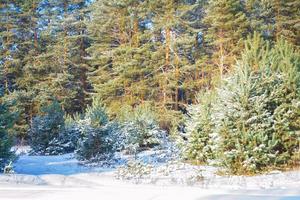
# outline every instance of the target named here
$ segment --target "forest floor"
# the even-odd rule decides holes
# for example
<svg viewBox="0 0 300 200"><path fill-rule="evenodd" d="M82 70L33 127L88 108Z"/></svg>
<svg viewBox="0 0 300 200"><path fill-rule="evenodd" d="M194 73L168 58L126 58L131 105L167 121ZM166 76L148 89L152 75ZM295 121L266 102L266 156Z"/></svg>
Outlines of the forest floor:
<svg viewBox="0 0 300 200"><path fill-rule="evenodd" d="M155 165L147 175L141 176L128 180L123 180L117 179L118 170L116 166L122 165L122 161L113 166L102 167L96 166L84 166L75 158L73 154L67 154L59 156L36 156L20 155L19 159L14 163L14 167L15 173L10 175L0 175L0 200L27 200L74 199L95 198L106 200L116 199L145 200L166 200L170 199L175 200L183 199L187 200L234 199L271 199L300 200L300 171L291 171L287 172L275 171L265 174L251 177L243 176L221 176L217 175L217 169L213 167L203 166L193 166L185 163L170 161L172 162L163 162ZM153 160L152 152L144 152L138 155L139 159L144 159Z"/></svg>

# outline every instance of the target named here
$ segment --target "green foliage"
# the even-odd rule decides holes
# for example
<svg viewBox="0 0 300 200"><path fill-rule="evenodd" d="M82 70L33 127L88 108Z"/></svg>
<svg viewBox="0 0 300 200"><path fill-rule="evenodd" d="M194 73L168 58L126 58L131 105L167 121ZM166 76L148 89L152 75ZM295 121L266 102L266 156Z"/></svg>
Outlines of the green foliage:
<svg viewBox="0 0 300 200"><path fill-rule="evenodd" d="M207 153L207 149L210 148L214 158L223 166L233 174L254 173L273 167L290 164L299 150L300 128L297 124L300 118L299 111L300 100L299 95L298 75L299 53L290 45L283 41L278 42L271 50L266 43L256 35L252 38L248 39L245 50L240 61L236 65L235 73L223 80L222 84L217 90L217 98L211 105L211 101L202 101L202 105L197 105L199 111L193 113L191 123L195 123L195 126L188 126L189 133L201 133L199 134L190 134L188 153L194 159L201 161L207 161L204 156L212 154ZM211 108L207 118L207 112L203 108ZM204 134L201 130L205 130Z"/></svg>
<svg viewBox="0 0 300 200"><path fill-rule="evenodd" d="M96 127L100 127L108 123L109 119L107 113L107 112L103 104L100 99L94 98L93 97L93 101L91 106L88 106L85 112L85 117L86 119L90 119L93 126Z"/></svg>
<svg viewBox="0 0 300 200"><path fill-rule="evenodd" d="M120 124L122 128L121 130L122 134L124 149L129 151L131 153L135 153L141 150L149 148L159 144L160 142L160 138L162 137L163 131L159 128L159 124L156 120L155 114L151 106L147 105L141 105L133 109L125 109L124 116Z"/></svg>
<svg viewBox="0 0 300 200"><path fill-rule="evenodd" d="M2 172L4 169L5 165L9 163L9 162L13 157L13 152L11 152L12 142L11 137L8 133L9 129L13 127L16 117L16 113L11 112L9 108L9 103L7 102L3 102L2 97L0 97L0 171Z"/></svg>
<svg viewBox="0 0 300 200"><path fill-rule="evenodd" d="M226 84L219 92L219 99L215 107L216 112L212 115L217 126L215 130L220 138L221 142L219 149L221 163L234 173L251 173L256 172L268 167L278 166L284 164L288 164L293 155L297 151L299 140L299 134L288 125L291 120L291 116L295 116L298 108L293 105L295 101L299 101L299 97L295 95L295 91L286 90L287 85L283 82L286 77L284 74L273 73L265 69L254 73L246 70L240 65L239 73L226 83ZM284 108L288 105L289 108Z"/></svg>
<svg viewBox="0 0 300 200"><path fill-rule="evenodd" d="M186 153L186 157L191 160L195 160L199 162L205 163L214 158L214 152L215 150L213 146L213 141L214 139L211 131L213 128L214 122L213 124L211 116L212 114L212 104L214 100L214 93L207 92L198 98L198 104L189 107L188 113L190 117L186 118L186 132L188 136L188 145L184 147Z"/></svg>
<svg viewBox="0 0 300 200"><path fill-rule="evenodd" d="M299 0L275 0L271 1L251 0L152 0L148 1L134 0L32 0L28 1L12 0L2 0L0 6L0 90L1 102L15 101L14 105L10 106L7 112L19 114L13 127L2 130L18 137L17 142L26 142L29 133L35 150L45 154L54 154L73 151L81 140L82 159L96 157L104 152L114 151L110 141L107 147L101 145L107 140L112 141L120 127L109 120L116 117L123 125L119 139L123 138L127 148L131 143L136 151L156 145L162 128L177 137L176 133L182 129L183 115L189 111L193 117L187 127L189 145L186 146L188 158L205 162L215 158L220 158L220 154L234 149L236 154L229 153L227 159L221 161L224 165L251 171L263 168L267 165L284 163L292 154L294 144L280 141L298 137L298 101L300 82L299 50L292 45L299 45ZM200 98L200 104L186 111L188 106L198 101L196 93L213 89L213 96L217 93L214 88L220 82L219 92L225 92L224 96L216 94L216 100L207 94ZM54 97L58 102L49 110L44 110L43 105L48 105ZM254 153L252 149L258 144L264 144L259 151L264 153ZM215 145L220 139L228 141L229 146ZM248 168L238 164L237 159L254 166ZM247 127L246 119L261 128ZM244 142L246 135L254 135L255 139L249 139L249 144ZM254 37L243 43L248 33L255 33ZM63 112L72 117L63 122ZM233 144L232 139L236 133L238 142ZM232 66L239 59L236 71ZM116 140L117 146L122 146L120 140ZM148 109L143 104L152 104ZM276 155L276 160L268 155ZM102 100L93 99L89 97L95 97ZM223 152L215 150L223 148ZM236 106L230 107L230 102Z"/></svg>
<svg viewBox="0 0 300 200"><path fill-rule="evenodd" d="M286 40L296 45L300 45L299 41L300 37L299 20L300 15L299 12L300 2L296 0L276 0L272 2L273 19L275 20L275 26L274 24L275 32L275 36L277 41L282 37Z"/></svg>
<svg viewBox="0 0 300 200"><path fill-rule="evenodd" d="M95 161L101 161L106 159L112 156L119 146L117 139L118 135L119 128L117 123L108 121L108 117L106 113L105 109L98 99L94 99L92 106L86 109L86 113L84 118L79 120L76 125L80 133L80 135L76 149L77 157L81 160L87 160L92 162Z"/></svg>
<svg viewBox="0 0 300 200"><path fill-rule="evenodd" d="M4 96L3 99L6 101L13 101L14 103L11 107L11 108L14 112L18 113L18 116L15 123L13 128L11 130L12 134L16 137L16 139L21 141L21 143L28 139L28 135L27 134L30 127L28 112L30 108L30 104L32 96L27 92L20 90L19 91L15 91Z"/></svg>
<svg viewBox="0 0 300 200"><path fill-rule="evenodd" d="M282 37L286 40L296 45L299 45L299 37L300 33L299 24L299 9L300 3L296 0L278 0L268 1L254 0L246 1L246 7L248 18L252 31L258 31L265 39L274 40L278 40Z"/></svg>
<svg viewBox="0 0 300 200"><path fill-rule="evenodd" d="M184 91L193 91L197 86L192 83L194 75L193 68L200 68L193 65L196 59L195 38L196 31L192 25L196 21L188 11L194 8L194 3L170 0L164 2L152 1L128 1L124 0L116 2L106 0L104 1L97 1L93 4L92 11L93 17L88 27L90 33L93 40L92 45L87 49L90 54L91 73L89 77L97 96L101 98L110 112L117 116L121 107L126 105L135 107L134 106L149 102L153 103L154 107L158 109L177 110L184 107L182 104L186 100L193 98L193 93Z"/></svg>
<svg viewBox="0 0 300 200"><path fill-rule="evenodd" d="M212 59L215 65L219 68L221 75L229 70L230 65L234 63L235 56L239 54L240 49L242 46L242 40L246 35L248 31L249 22L247 20L241 0L212 0L208 2L207 12L205 18L202 20L207 24L208 28L206 32L206 37L207 42L211 45L214 50L212 54Z"/></svg>
<svg viewBox="0 0 300 200"><path fill-rule="evenodd" d="M63 153L63 148L56 144L59 142L59 135L63 132L64 128L64 113L61 108L60 104L55 100L49 104L42 107L41 110L42 115L34 117L29 132L30 141L30 145L34 153L39 154L47 154L45 155ZM60 150L55 149L60 147Z"/></svg>

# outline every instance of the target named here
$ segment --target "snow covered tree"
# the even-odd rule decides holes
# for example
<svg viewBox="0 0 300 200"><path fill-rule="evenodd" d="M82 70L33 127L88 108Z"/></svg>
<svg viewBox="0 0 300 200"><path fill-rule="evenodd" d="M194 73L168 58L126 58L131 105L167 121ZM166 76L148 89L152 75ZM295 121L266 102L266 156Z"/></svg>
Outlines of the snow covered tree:
<svg viewBox="0 0 300 200"><path fill-rule="evenodd" d="M80 160L86 160L90 162L97 161L103 161L111 157L118 148L119 144L117 141L118 134L119 129L118 124L114 122L110 122L108 116L104 107L100 100L94 98L92 106L87 107L84 119L77 121L77 126L80 132L80 136L77 147L75 152Z"/></svg>
<svg viewBox="0 0 300 200"><path fill-rule="evenodd" d="M113 156L115 152L118 148L116 142L118 130L118 124L111 122L104 124L100 127L93 127L89 118L86 119L80 120L78 125L81 135L75 152L77 156L80 160L84 160L89 162L102 161L106 160Z"/></svg>
<svg viewBox="0 0 300 200"><path fill-rule="evenodd" d="M213 120L216 124L215 132L219 135L221 142L219 145L219 156L223 165L229 168L232 173L252 173L269 167L278 166L289 163L299 149L299 126L291 125L299 121L299 105L300 101L297 83L299 80L299 72L297 68L299 61L299 55L294 47L283 41L278 43L269 53L265 53L265 57L260 59L265 65L259 67L259 70L251 70L251 64L244 60L238 62L237 66L236 73L227 79L223 87L219 89L219 98L214 107ZM255 51L263 51L267 48L262 41L262 46L253 46ZM246 50L243 55L248 54L250 49ZM284 53L284 58L279 55Z"/></svg>
<svg viewBox="0 0 300 200"><path fill-rule="evenodd" d="M279 167L283 165L293 164L299 153L300 127L298 123L300 119L299 110L300 101L299 92L299 51L286 41L280 40L271 50L269 45L256 34L253 38L249 38L245 45L241 60L237 62L234 74L230 75L223 79L222 84L217 90L216 100L212 102L209 114L206 110L192 112L192 119L190 123L195 125L188 126L189 132L195 131L203 134L195 138L195 134L190 134L188 146L190 155L200 161L206 161L202 158L207 154L207 149L211 148L212 156L216 161L227 169L232 173L236 174L255 173L259 171L274 167ZM210 104L202 101L204 108L210 106ZM205 129L205 134L200 131Z"/></svg>
<svg viewBox="0 0 300 200"><path fill-rule="evenodd" d="M122 128L121 131L124 142L124 149L129 151L131 153L135 153L142 150L153 147L160 144L162 136L165 133L160 128L153 111L149 105L141 105L133 109L125 109L124 116L120 123Z"/></svg>
<svg viewBox="0 0 300 200"><path fill-rule="evenodd" d="M63 153L64 151L63 147L59 143L59 136L63 133L64 123L64 113L59 103L55 99L48 105L46 105L41 108L41 115L33 118L29 132L30 141L30 145L33 151L33 153L38 154L47 155Z"/></svg>
<svg viewBox="0 0 300 200"><path fill-rule="evenodd" d="M198 97L198 101L196 105L191 105L188 110L189 116L186 123L186 133L188 140L188 144L184 147L187 159L194 160L198 162L206 163L209 160L214 158L214 153L215 149L214 149L213 145L215 141L212 141L215 139L212 134L212 131L214 124L211 118L212 112L212 103L214 99L214 95L213 92L207 92L202 95Z"/></svg>

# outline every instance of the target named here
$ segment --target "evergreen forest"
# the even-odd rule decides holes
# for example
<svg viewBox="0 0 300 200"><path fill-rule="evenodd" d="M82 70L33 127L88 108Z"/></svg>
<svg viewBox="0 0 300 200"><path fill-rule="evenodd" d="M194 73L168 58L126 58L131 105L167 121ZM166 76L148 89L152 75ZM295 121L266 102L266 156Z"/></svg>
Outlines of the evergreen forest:
<svg viewBox="0 0 300 200"><path fill-rule="evenodd" d="M17 158L11 148L16 145L31 145L31 155L57 155L73 152L79 160L91 162L104 162L117 152L125 151L130 154L153 148L166 138L180 151L180 159L197 165L204 164L220 166L230 174L255 174L267 170L300 166L300 0L105 0L0 0L0 171Z"/></svg>

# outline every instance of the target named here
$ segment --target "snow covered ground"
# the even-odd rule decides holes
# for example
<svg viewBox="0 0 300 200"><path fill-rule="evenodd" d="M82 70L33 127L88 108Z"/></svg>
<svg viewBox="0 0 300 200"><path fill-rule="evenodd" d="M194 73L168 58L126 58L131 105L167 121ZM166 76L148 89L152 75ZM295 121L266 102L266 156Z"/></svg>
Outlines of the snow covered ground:
<svg viewBox="0 0 300 200"><path fill-rule="evenodd" d="M271 199L300 200L300 175L299 171L282 172L277 171L267 174L253 177L237 176L230 176L226 177L216 175L216 168L204 166L198 167L178 162L172 162L158 163L156 155L151 152L144 152L137 156L144 162L152 164L156 163L149 174L134 180L120 180L116 179L117 169L92 166L88 167L83 165L75 159L73 154L69 154L58 156L35 156L21 155L18 161L14 165L16 174L6 175L0 175L0 199L3 200L36 200L64 199L80 200L88 198L108 200L112 199L149 200L166 200L170 199L175 200L183 199L187 200L214 199L220 199L224 200L229 199ZM121 160L126 158L124 155Z"/></svg>

